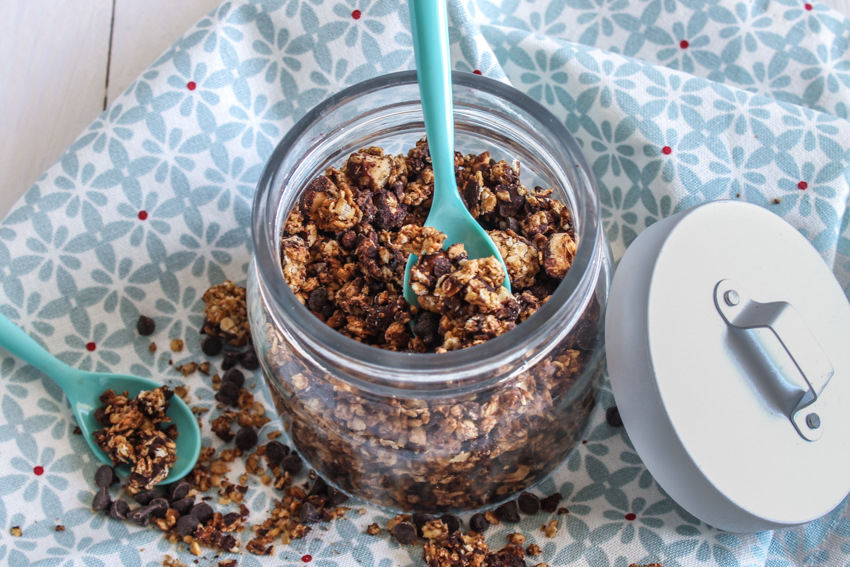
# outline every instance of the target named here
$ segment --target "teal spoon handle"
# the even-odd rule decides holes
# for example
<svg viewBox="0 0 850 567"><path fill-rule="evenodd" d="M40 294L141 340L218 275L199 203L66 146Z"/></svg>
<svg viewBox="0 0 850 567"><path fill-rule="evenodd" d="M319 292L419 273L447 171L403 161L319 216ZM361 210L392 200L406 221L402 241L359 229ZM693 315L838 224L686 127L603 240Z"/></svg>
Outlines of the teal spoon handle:
<svg viewBox="0 0 850 567"><path fill-rule="evenodd" d="M42 371L53 379L65 392L71 400L75 388L79 388L84 382L79 371L58 360L19 327L0 313L0 347L4 348L10 353Z"/></svg>
<svg viewBox="0 0 850 567"><path fill-rule="evenodd" d="M446 190L435 191L432 208L441 211L451 207L465 207L456 188L454 161L454 127L449 46L447 6L445 0L410 0L409 4L418 80L429 147L435 179L435 186Z"/></svg>

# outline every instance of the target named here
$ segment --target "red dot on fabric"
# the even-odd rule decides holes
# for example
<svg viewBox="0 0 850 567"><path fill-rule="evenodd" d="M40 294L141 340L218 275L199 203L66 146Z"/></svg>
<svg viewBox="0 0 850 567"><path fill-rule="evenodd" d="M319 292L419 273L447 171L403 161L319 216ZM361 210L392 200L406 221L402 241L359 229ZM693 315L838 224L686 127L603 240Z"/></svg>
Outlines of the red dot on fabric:
<svg viewBox="0 0 850 567"><path fill-rule="evenodd" d="M482 75L482 72L479 70L477 69L472 72L477 75Z"/></svg>
<svg viewBox="0 0 850 567"><path fill-rule="evenodd" d="M187 86L188 90L193 91L195 90L197 85L196 84L194 81L191 81L187 83Z"/></svg>
<svg viewBox="0 0 850 567"><path fill-rule="evenodd" d="M148 215L148 213L147 212L143 210L138 213L138 218L143 221L147 219Z"/></svg>
<svg viewBox="0 0 850 567"><path fill-rule="evenodd" d="M96 349L96 343L92 342L90 342L86 344L86 349L89 351L95 351Z"/></svg>
<svg viewBox="0 0 850 567"><path fill-rule="evenodd" d="M803 190L807 189L808 185L806 181L799 181L797 185L798 189Z"/></svg>
<svg viewBox="0 0 850 567"><path fill-rule="evenodd" d="M301 560L306 563L312 561L312 556L308 554L303 556L302 556Z"/></svg>
<svg viewBox="0 0 850 567"><path fill-rule="evenodd" d="M687 49L689 46L689 42L686 40L681 40L680 45L681 48L683 49Z"/></svg>
<svg viewBox="0 0 850 567"><path fill-rule="evenodd" d="M351 14L352 18L356 20L359 20L361 16L361 11L359 10L353 10ZM310 556L306 556L304 557L308 557Z"/></svg>
<svg viewBox="0 0 850 567"><path fill-rule="evenodd" d="M804 6L807 11L811 11L813 8L812 4L806 3L805 6Z"/></svg>
<svg viewBox="0 0 850 567"><path fill-rule="evenodd" d="M668 146L664 146L661 150L664 155L670 155L672 152L672 148Z"/></svg>
<svg viewBox="0 0 850 567"><path fill-rule="evenodd" d="M44 468L41 466L35 466L33 470L33 473L38 476L42 475L44 472Z"/></svg>
<svg viewBox="0 0 850 567"><path fill-rule="evenodd" d="M629 521L632 521L636 519L636 514L632 513L629 513L625 515L625 519Z"/></svg>

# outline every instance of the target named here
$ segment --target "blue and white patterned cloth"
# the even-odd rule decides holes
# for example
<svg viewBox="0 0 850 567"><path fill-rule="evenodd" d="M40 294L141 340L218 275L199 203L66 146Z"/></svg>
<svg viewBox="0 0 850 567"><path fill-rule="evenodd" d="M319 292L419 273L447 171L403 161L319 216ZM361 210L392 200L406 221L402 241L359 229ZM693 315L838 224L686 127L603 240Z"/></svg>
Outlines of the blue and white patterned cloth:
<svg viewBox="0 0 850 567"><path fill-rule="evenodd" d="M227 278L244 282L249 255L250 205L261 168L278 140L306 111L333 92L367 78L414 66L406 4L399 0L248 0L224 3L187 32L108 108L34 185L0 225L0 309L65 362L86 369L108 370L176 380L165 348L171 338L184 337L187 347L173 363L203 359L198 342L204 289ZM713 198L739 198L775 211L805 234L830 266L844 289L850 284L850 215L847 207L850 178L850 20L818 4L790 0L452 0L450 9L453 68L507 81L545 105L569 127L583 147L598 179L607 235L618 258L643 228L673 213ZM522 531L544 551L529 564L615 566L658 561L669 567L680 565L846 565L850 559L850 515L844 504L821 520L793 529L742 536L719 532L682 510L659 488L641 462L623 429L610 428L599 411L587 442L539 489L544 494L559 489L571 513L559 517L561 530L550 540L539 529L543 516L489 529L488 540L500 548L509 532ZM87 567L159 565L167 552L189 563L196 558L164 541L157 531L106 519L90 511L96 462L75 429L73 418L61 391L41 373L4 353L0 373L0 564ZM264 559L244 554L239 565L301 565L305 553L320 567L384 567L422 564L420 547L403 548L386 538L365 535L366 525L387 520L381 511L364 504L367 515L353 513ZM207 424L218 414L208 382L195 375L188 380L194 403L206 408L205 442L218 445ZM133 328L140 313L155 316L160 350L152 354ZM246 496L257 521L269 506L274 492L257 485ZM259 372L247 379L268 408L272 404ZM599 407L614 405L606 388ZM22 526L23 537L10 537L11 526ZM216 564L209 552L200 565Z"/></svg>

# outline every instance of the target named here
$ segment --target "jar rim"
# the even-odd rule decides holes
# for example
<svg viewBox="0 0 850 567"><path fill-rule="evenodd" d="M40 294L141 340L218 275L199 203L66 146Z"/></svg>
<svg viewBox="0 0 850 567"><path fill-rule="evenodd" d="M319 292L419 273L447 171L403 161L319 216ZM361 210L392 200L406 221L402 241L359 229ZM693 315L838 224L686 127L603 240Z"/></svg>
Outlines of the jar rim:
<svg viewBox="0 0 850 567"><path fill-rule="evenodd" d="M345 102L385 89L418 83L416 70L409 70L383 75L363 81L328 97L300 119L279 142L268 161L259 180L252 211L252 232L255 268L269 293L264 299L275 303L286 314L299 340L305 340L314 352L333 353L335 363L357 368L366 380L376 385L409 390L421 388L431 390L441 385L453 387L476 384L482 376L524 356L531 346L567 321L560 317L595 282L601 260L603 235L596 180L583 152L564 124L547 109L524 93L499 81L472 73L452 72L452 86L481 91L521 110L546 127L554 145L565 147L583 176L575 175L579 185L574 192L575 202L571 213L579 219L576 232L577 248L571 267L548 301L524 322L505 334L473 347L439 354L396 352L361 343L332 329L309 311L296 297L287 284L278 264L278 203L271 203L272 185L281 164L303 132L313 124Z"/></svg>

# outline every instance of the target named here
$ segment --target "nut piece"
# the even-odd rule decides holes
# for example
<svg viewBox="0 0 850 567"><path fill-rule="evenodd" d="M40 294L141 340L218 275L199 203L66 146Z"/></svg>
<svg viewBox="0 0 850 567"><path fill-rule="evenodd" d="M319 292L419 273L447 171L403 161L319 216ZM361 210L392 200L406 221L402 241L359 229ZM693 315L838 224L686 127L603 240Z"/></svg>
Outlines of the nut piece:
<svg viewBox="0 0 850 567"><path fill-rule="evenodd" d="M507 539L511 545L522 545L526 540L525 536L519 533L512 533L507 535Z"/></svg>
<svg viewBox="0 0 850 567"><path fill-rule="evenodd" d="M551 538L558 532L559 521L556 519L549 522L544 528L544 530L546 537Z"/></svg>
<svg viewBox="0 0 850 567"><path fill-rule="evenodd" d="M184 344L183 340L178 338L174 338L170 343L170 349L174 352L180 352L183 350ZM194 368L191 370L194 371ZM186 375L188 374L183 374Z"/></svg>
<svg viewBox="0 0 850 567"><path fill-rule="evenodd" d="M381 530L377 523L371 523L367 528L366 533L369 535L377 535L379 534Z"/></svg>
<svg viewBox="0 0 850 567"><path fill-rule="evenodd" d="M22 530L19 526L15 526L10 529L10 534L14 537L21 537L22 535Z"/></svg>

